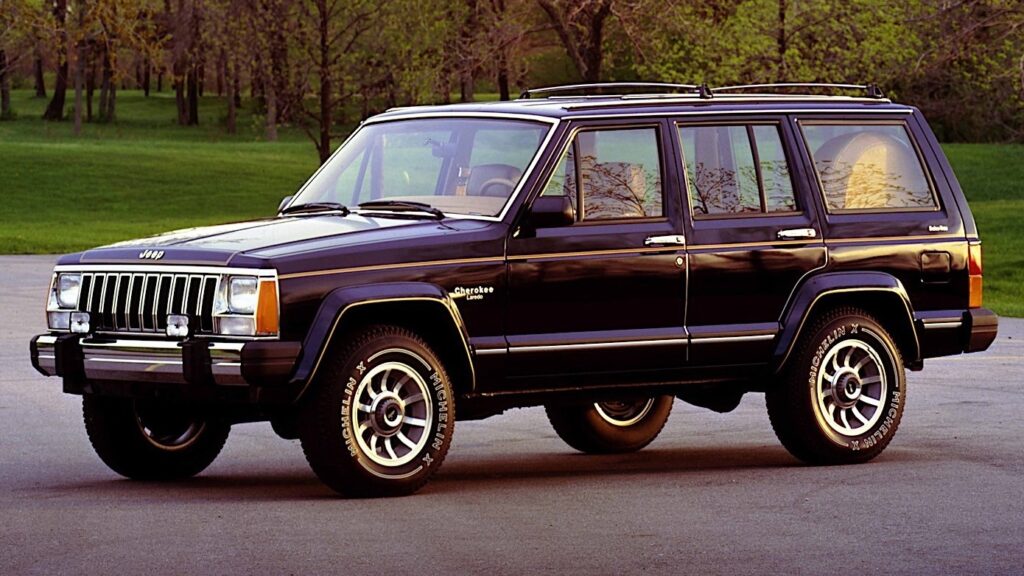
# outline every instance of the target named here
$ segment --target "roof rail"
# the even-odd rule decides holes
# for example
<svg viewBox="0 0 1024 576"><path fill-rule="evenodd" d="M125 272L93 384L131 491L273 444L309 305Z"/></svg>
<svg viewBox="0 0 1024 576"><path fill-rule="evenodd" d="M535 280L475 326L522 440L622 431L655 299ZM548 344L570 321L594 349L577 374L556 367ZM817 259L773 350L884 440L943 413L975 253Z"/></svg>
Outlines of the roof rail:
<svg viewBox="0 0 1024 576"><path fill-rule="evenodd" d="M878 99L885 99L884 93L876 84L870 83L865 85L853 84L825 83L766 83L764 84L755 84L737 85L713 88L712 93L741 91L745 90L760 89L813 88L820 88L854 90L863 90L869 98Z"/></svg>
<svg viewBox="0 0 1024 576"><path fill-rule="evenodd" d="M653 82L607 82L605 83L590 83L555 86L524 90L519 94L519 99L528 99L535 95L543 95L556 94L562 92L574 92L612 88L655 88L668 93L681 91L689 93L700 91L702 87L697 85Z"/></svg>

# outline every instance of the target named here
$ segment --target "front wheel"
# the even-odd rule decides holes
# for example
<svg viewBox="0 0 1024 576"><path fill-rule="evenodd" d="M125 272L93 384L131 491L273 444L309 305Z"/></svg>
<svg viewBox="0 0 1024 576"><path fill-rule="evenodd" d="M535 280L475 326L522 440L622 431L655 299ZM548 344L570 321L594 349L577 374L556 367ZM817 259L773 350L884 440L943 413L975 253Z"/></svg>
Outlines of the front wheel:
<svg viewBox="0 0 1024 576"><path fill-rule="evenodd" d="M230 429L228 424L205 416L191 406L155 401L85 395L83 399L83 415L89 440L102 461L115 472L132 479L157 481L182 479L196 475L212 463L226 442Z"/></svg>
<svg viewBox="0 0 1024 576"><path fill-rule="evenodd" d="M798 341L792 359L781 380L767 391L766 402L771 423L782 444L797 458L811 464L842 464L863 462L873 458L882 452L894 436L903 412L906 390L904 368L900 352L887 331L870 315L859 309L841 308L822 315Z"/></svg>
<svg viewBox="0 0 1024 576"><path fill-rule="evenodd" d="M354 497L410 495L424 485L442 463L451 442L455 419L452 386L439 358L422 338L403 328L383 325L370 327L354 335L340 353L330 352L314 384L315 390L304 406L299 425L300 440L311 468L324 483L341 494Z"/></svg>
<svg viewBox="0 0 1024 576"><path fill-rule="evenodd" d="M620 401L612 401L584 404L550 404L544 406L549 420L556 433L570 446L582 452L596 454L620 453L637 451L646 446L656 438L666 423L675 397L668 395L659 396Z"/></svg>

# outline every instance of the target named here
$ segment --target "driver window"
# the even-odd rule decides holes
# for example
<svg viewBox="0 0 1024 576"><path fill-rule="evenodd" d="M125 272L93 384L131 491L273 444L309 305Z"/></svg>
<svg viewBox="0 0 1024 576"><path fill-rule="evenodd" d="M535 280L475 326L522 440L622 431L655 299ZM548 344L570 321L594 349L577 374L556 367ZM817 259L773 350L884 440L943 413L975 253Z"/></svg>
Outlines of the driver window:
<svg viewBox="0 0 1024 576"><path fill-rule="evenodd" d="M609 220L659 217L663 216L663 193L657 128L635 128L592 130L580 132L564 154L542 194L547 196L566 195L571 199L579 221Z"/></svg>

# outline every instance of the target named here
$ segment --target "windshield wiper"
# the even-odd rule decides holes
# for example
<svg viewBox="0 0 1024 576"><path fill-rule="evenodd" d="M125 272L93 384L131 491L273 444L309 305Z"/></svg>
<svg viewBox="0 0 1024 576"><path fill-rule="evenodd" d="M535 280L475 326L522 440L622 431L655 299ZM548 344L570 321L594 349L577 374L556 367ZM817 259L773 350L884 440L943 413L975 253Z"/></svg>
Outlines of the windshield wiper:
<svg viewBox="0 0 1024 576"><path fill-rule="evenodd" d="M305 212L341 211L342 216L348 215L350 211L347 206L340 203L332 202L309 202L311 203L296 204L288 207L281 211L282 214Z"/></svg>
<svg viewBox="0 0 1024 576"><path fill-rule="evenodd" d="M395 212L420 212L428 214L439 220L443 219L445 216L443 212L437 208L425 203L412 201L398 200L374 200L358 204L359 208L370 209L383 209Z"/></svg>

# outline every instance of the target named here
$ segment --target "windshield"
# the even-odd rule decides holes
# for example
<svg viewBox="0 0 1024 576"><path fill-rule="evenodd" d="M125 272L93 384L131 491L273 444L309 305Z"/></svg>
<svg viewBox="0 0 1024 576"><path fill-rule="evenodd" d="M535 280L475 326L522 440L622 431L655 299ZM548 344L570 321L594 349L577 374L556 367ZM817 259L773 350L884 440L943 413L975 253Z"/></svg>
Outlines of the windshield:
<svg viewBox="0 0 1024 576"><path fill-rule="evenodd" d="M387 210L387 201L412 201L426 204L447 214L453 213L486 216L499 216L548 132L548 126L534 122L502 119L440 118L408 120L370 124L360 129L305 187L289 207L295 207L301 204L331 202L353 207L372 202L371 211Z"/></svg>

